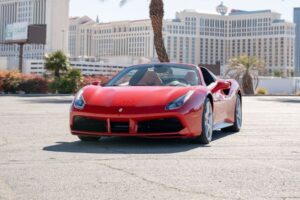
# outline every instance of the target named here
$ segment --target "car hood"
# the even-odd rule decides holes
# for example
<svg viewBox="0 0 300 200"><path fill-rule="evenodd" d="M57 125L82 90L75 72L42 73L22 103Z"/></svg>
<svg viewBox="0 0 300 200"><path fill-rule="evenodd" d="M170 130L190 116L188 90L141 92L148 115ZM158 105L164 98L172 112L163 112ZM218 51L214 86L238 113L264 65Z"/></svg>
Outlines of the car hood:
<svg viewBox="0 0 300 200"><path fill-rule="evenodd" d="M137 86L125 87L105 87L93 86L89 86L84 89L83 94L86 104L92 106L115 107L139 107L160 106L164 106L190 91L196 89L196 87L162 87L158 86L144 87Z"/></svg>

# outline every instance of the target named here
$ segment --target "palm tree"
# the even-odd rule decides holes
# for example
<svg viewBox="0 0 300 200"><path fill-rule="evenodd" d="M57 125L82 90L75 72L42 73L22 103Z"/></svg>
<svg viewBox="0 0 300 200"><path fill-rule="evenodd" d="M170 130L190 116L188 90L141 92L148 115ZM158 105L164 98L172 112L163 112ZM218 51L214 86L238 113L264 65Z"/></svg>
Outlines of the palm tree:
<svg viewBox="0 0 300 200"><path fill-rule="evenodd" d="M149 8L149 10L152 26L154 34L154 43L156 50L156 52L161 63L162 62L169 62L168 54L167 54L164 43L163 38L162 31L163 25L164 9L164 5L163 0L151 0Z"/></svg>
<svg viewBox="0 0 300 200"><path fill-rule="evenodd" d="M226 72L226 75L228 75L238 80L242 77L242 89L245 95L246 94L254 94L254 91L253 80L256 80L256 87L258 84L258 77L257 73L260 74L264 73L265 69L265 66L263 62L256 57L252 56L242 55L240 56L231 58L229 61L229 67Z"/></svg>
<svg viewBox="0 0 300 200"><path fill-rule="evenodd" d="M69 67L69 60L67 56L65 55L63 51L57 51L45 56L44 61L45 59L45 68L50 71L53 71L56 78L60 78L60 75L61 71L65 71L64 72L68 71Z"/></svg>
<svg viewBox="0 0 300 200"><path fill-rule="evenodd" d="M154 43L157 55L160 62L169 62L169 58L164 44L162 32L163 30L163 25L164 9L164 5L163 0L151 0L149 8L149 12L153 30L154 34ZM120 0L120 6L122 6L128 2L128 0ZM106 1L104 0L99 0L102 1Z"/></svg>

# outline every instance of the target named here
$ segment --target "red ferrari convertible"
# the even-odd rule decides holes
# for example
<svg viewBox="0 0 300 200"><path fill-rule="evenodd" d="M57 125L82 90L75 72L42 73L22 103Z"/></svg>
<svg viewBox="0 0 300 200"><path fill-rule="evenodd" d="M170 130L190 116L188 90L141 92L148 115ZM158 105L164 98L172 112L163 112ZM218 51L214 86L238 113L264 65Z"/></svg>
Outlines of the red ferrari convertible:
<svg viewBox="0 0 300 200"><path fill-rule="evenodd" d="M151 64L128 67L119 73L114 77L104 86L95 84L85 87L77 93L73 101L70 114L70 123L71 133L78 136L83 141L96 141L102 136L127 136L161 138L191 138L198 143L207 144L212 141L212 135L214 130L220 129L233 132L238 132L242 124L242 96L238 83L234 80L223 80L219 79L211 72L207 69L191 65L177 64L165 63L167 64Z"/></svg>

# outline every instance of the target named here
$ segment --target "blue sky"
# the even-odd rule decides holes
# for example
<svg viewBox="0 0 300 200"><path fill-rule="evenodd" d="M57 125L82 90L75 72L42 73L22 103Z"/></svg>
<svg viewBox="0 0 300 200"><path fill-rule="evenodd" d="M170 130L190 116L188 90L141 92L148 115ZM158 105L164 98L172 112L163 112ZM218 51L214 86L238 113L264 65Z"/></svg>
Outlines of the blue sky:
<svg viewBox="0 0 300 200"><path fill-rule="evenodd" d="M149 0L129 0L128 4L122 7L119 7L119 0L106 0L104 3L99 0L70 0L70 16L81 16L86 15L94 19L99 15L100 21L105 22L121 20L125 20L144 19L148 18L148 10ZM253 10L270 9L277 12L282 13L284 19L291 21L293 20L293 7L300 7L300 0L223 0L224 4L230 8L245 10ZM220 4L221 0L164 0L165 4L165 18L174 18L176 12L185 9L195 9L200 11L209 12L214 12L216 6Z"/></svg>

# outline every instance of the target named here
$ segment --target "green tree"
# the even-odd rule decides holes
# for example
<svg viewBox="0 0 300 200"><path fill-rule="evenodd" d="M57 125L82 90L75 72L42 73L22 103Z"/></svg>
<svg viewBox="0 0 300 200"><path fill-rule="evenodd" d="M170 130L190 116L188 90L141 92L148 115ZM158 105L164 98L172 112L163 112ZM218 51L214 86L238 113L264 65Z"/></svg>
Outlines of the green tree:
<svg viewBox="0 0 300 200"><path fill-rule="evenodd" d="M164 5L163 0L151 0L150 2L149 9L149 13L151 21L154 34L154 43L157 55L160 62L169 62L169 58L164 44L162 30L163 32L163 25L164 9ZM120 0L120 6L122 6L128 2L128 0ZM99 0L102 1L106 1L104 0Z"/></svg>
<svg viewBox="0 0 300 200"><path fill-rule="evenodd" d="M54 93L58 92L60 94L68 94L77 92L79 89L80 84L82 80L82 76L80 70L78 69L70 69L67 73L59 78L55 78L53 82L50 84L50 88Z"/></svg>
<svg viewBox="0 0 300 200"><path fill-rule="evenodd" d="M279 70L275 70L273 73L274 76L277 77L283 77L284 75L283 71Z"/></svg>
<svg viewBox="0 0 300 200"><path fill-rule="evenodd" d="M229 75L239 81L242 76L242 89L245 95L246 94L251 94L251 95L255 93L254 89L253 80L257 80L257 86L259 80L257 74L263 74L265 70L265 66L263 62L256 57L252 56L242 55L240 56L231 58L229 61L229 67L226 72L226 75Z"/></svg>
<svg viewBox="0 0 300 200"><path fill-rule="evenodd" d="M53 71L56 78L60 78L61 74L61 72L65 72L68 71L69 67L69 60L68 58L63 51L57 51L45 56L44 61L45 59L45 68L50 71Z"/></svg>

